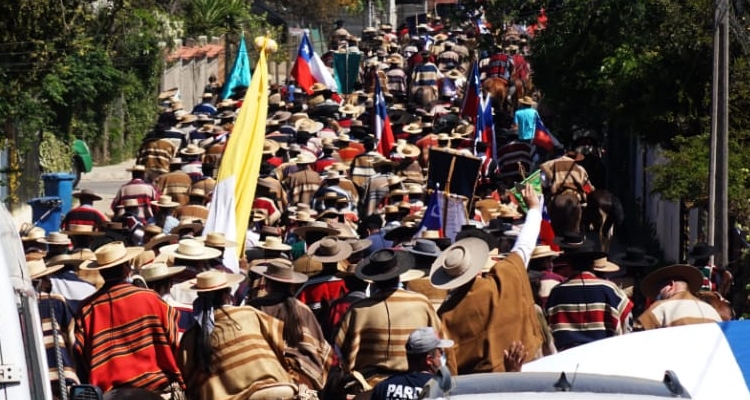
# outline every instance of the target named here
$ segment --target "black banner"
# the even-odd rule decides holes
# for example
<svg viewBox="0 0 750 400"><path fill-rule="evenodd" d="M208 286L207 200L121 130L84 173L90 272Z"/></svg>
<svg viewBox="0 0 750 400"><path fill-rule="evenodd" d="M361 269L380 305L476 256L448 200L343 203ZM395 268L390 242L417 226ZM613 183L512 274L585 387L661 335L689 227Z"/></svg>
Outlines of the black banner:
<svg viewBox="0 0 750 400"><path fill-rule="evenodd" d="M429 148L428 188L436 189L439 184L439 190L448 192L453 194L462 195L470 199L473 197L475 186L481 166L481 160L473 156L458 153L454 151L448 151ZM446 190L446 182L451 183Z"/></svg>

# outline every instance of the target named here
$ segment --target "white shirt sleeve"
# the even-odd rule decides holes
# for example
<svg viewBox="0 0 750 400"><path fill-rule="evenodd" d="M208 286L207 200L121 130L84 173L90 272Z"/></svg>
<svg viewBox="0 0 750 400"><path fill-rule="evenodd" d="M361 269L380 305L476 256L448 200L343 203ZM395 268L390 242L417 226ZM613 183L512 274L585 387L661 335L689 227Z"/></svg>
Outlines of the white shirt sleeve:
<svg viewBox="0 0 750 400"><path fill-rule="evenodd" d="M531 209L527 213L525 222L511 251L519 254L523 261L525 267L527 267L533 251L536 246L542 220L541 205L540 207Z"/></svg>

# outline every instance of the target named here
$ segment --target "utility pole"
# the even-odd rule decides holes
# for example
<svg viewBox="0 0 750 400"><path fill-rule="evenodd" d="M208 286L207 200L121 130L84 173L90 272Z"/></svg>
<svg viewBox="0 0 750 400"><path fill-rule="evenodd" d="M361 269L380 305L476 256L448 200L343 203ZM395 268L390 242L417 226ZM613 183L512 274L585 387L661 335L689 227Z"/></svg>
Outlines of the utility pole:
<svg viewBox="0 0 750 400"><path fill-rule="evenodd" d="M715 0L715 8L713 73L712 88L711 142L709 166L709 187L708 230L707 241L709 245L717 246L719 251L716 263L724 265L728 262L728 235L729 231L728 220L728 122L729 58L729 30L728 21L729 5L727 0Z"/></svg>

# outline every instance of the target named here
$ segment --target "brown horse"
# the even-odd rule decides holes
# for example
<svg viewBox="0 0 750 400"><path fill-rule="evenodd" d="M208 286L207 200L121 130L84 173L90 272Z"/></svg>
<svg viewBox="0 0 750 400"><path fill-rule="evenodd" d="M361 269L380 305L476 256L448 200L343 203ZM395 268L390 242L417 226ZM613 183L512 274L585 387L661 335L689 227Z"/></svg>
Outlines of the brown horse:
<svg viewBox="0 0 750 400"><path fill-rule="evenodd" d="M482 83L482 92L491 96L494 110L497 112L503 111L508 109L510 105L507 98L509 90L508 83L506 80L496 77L486 78Z"/></svg>
<svg viewBox="0 0 750 400"><path fill-rule="evenodd" d="M623 207L619 199L610 192L604 189L598 189L587 195L587 204L583 211L582 218L582 226L585 230L591 230L597 233L599 240L600 250L604 252L608 252L610 247L611 241L615 228L624 222L624 212Z"/></svg>
<svg viewBox="0 0 750 400"><path fill-rule="evenodd" d="M428 109L432 107L438 98L438 94L436 88L426 86L422 86L415 89L410 98L411 102L419 107Z"/></svg>
<svg viewBox="0 0 750 400"><path fill-rule="evenodd" d="M576 233L580 232L582 216L582 209L578 194L572 191L566 191L552 197L548 202L547 208L553 230L556 234L561 235L567 232Z"/></svg>
<svg viewBox="0 0 750 400"><path fill-rule="evenodd" d="M697 293L697 297L709 304L718 312L723 321L728 321L734 319L734 311L731 305L727 299L717 292L713 291L701 291Z"/></svg>

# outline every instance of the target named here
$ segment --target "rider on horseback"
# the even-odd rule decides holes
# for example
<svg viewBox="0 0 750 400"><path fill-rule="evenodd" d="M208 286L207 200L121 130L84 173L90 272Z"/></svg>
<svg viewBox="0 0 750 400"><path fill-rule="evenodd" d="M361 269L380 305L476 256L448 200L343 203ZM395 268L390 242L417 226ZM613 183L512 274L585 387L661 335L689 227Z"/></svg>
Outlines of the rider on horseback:
<svg viewBox="0 0 750 400"><path fill-rule="evenodd" d="M542 184L544 190L551 197L570 191L576 193L582 203L585 203L587 194L592 192L594 188L589 181L588 172L576 162L583 160L583 155L574 151L570 151L561 157L540 164Z"/></svg>
<svg viewBox="0 0 750 400"><path fill-rule="evenodd" d="M510 78L513 72L514 66L512 57L504 51L501 45L496 45L497 51L491 55L486 65L482 66L480 72L483 79L495 77L500 78L506 81L506 83L510 81Z"/></svg>

